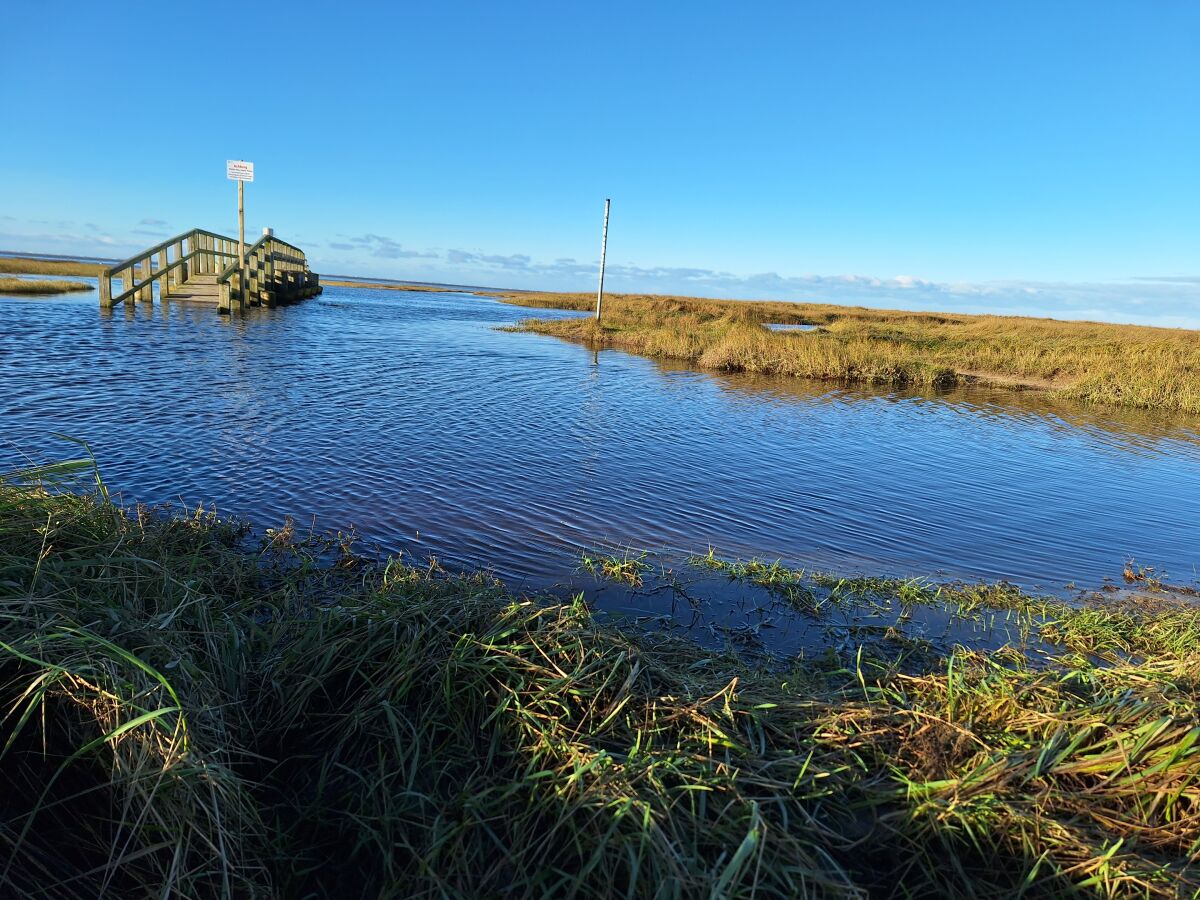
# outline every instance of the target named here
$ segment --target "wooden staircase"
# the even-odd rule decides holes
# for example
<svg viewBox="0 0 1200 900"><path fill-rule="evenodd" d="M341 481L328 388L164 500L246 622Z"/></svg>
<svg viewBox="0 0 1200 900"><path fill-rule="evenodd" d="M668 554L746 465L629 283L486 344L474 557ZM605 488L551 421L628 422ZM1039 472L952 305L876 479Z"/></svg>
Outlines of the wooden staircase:
<svg viewBox="0 0 1200 900"><path fill-rule="evenodd" d="M194 228L103 271L99 278L100 304L107 309L129 300L153 303L157 284L159 301L178 300L215 304L220 312L242 311L248 306L273 306L310 297L321 292L318 276L310 270L303 251L268 232L239 255L239 243L236 239ZM114 289L114 280L119 281L119 292Z"/></svg>
<svg viewBox="0 0 1200 900"><path fill-rule="evenodd" d="M190 276L183 282L173 287L168 295L171 300L184 300L217 304L220 298L220 292L217 281L219 276L215 274L195 274Z"/></svg>

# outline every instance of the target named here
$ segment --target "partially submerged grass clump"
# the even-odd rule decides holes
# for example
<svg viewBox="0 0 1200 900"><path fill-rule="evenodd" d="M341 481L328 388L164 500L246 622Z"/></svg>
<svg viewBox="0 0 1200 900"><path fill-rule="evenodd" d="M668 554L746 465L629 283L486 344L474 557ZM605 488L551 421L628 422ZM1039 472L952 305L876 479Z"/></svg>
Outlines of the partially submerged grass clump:
<svg viewBox="0 0 1200 900"><path fill-rule="evenodd" d="M1200 412L1200 331L1007 316L925 313L805 303L731 301L648 295L616 295L606 298L602 325L589 318L524 321L524 330L661 358L676 359L704 369L883 384L924 386L981 383L1046 390L1069 399L1125 406ZM521 306L582 310L594 308L594 297L580 294L507 293L503 300ZM821 326L810 333L774 332L762 326L769 323Z"/></svg>
<svg viewBox="0 0 1200 900"><path fill-rule="evenodd" d="M0 894L51 896L568 896L593 897L995 896L1076 891L1108 896L1180 895L1200 891L1200 737L1197 651L1147 631L1145 661L1035 670L1014 656L956 653L925 673L805 666L783 673L656 635L620 630L595 619L583 603L554 604L516 596L489 577L357 559L345 546L300 538L285 528L252 545L244 529L203 511L171 516L116 508L99 488L86 495L57 492L70 466L0 482L0 763L7 784L0 809Z"/></svg>
<svg viewBox="0 0 1200 900"><path fill-rule="evenodd" d="M581 555L580 564L583 570L602 578L635 587L642 586L645 574L653 568L646 560L647 553L634 554L627 552L622 555L608 554L601 552L586 552Z"/></svg>
<svg viewBox="0 0 1200 900"><path fill-rule="evenodd" d="M93 286L83 282L63 280L39 279L25 279L0 276L0 294L33 295L55 294L93 290Z"/></svg>

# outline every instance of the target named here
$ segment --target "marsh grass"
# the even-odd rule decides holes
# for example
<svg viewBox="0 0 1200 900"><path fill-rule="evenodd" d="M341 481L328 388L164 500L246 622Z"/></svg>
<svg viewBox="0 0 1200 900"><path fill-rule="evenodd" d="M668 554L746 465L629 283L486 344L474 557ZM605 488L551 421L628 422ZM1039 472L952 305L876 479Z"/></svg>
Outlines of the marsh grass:
<svg viewBox="0 0 1200 900"><path fill-rule="evenodd" d="M979 383L1044 390L1069 399L1125 406L1200 412L1200 331L1018 317L925 313L801 303L727 301L665 296L615 295L605 300L605 321L599 326L591 318L524 321L522 330L684 362L704 369L895 385L940 385ZM594 297L580 294L503 294L504 302L531 307L586 310L594 308ZM818 325L819 331L803 333L771 332L763 323Z"/></svg>
<svg viewBox="0 0 1200 900"><path fill-rule="evenodd" d="M654 633L619 629L596 619L582 602L552 603L515 595L489 576L358 558L346 541L319 540L284 526L260 539L202 509L173 514L115 507L85 463L27 472L0 481L0 773L0 895L64 898L110 896L698 897L1095 895L1180 897L1200 889L1200 727L1195 724L1200 656L1177 632L1196 628L1194 610L1160 625L1150 613L1133 624L1100 607L1092 633L1112 628L1142 657L1033 669L1017 654L953 653L921 673L901 674L869 664L764 669ZM797 576L780 568L760 574L782 585ZM842 593L885 589L865 582L842 584Z"/></svg>
<svg viewBox="0 0 1200 900"><path fill-rule="evenodd" d="M339 287L365 289L432 293L455 292L453 288L432 285L398 284L322 278L322 285L328 287Z"/></svg>
<svg viewBox="0 0 1200 900"><path fill-rule="evenodd" d="M24 279L0 276L0 294L34 295L53 294L94 290L92 285L82 282L62 280L32 279Z"/></svg>
<svg viewBox="0 0 1200 900"><path fill-rule="evenodd" d="M710 550L706 555L690 557L691 564L766 588L804 613L828 606L869 608L882 602L903 608L930 607L945 610L958 619L969 620L999 612L1037 635L1045 642L1068 650L1091 663L1120 664L1131 662L1151 662L1164 652L1184 658L1200 646L1200 606L1194 602L1195 589L1169 587L1151 578L1146 586L1149 593L1084 593L1078 600L1032 595L1007 582L985 583L937 582L933 580L841 575L817 570L790 569L778 561L723 559ZM1128 563L1126 573L1133 567L1142 573L1149 571Z"/></svg>
<svg viewBox="0 0 1200 900"><path fill-rule="evenodd" d="M635 587L643 585L645 575L653 569L652 565L646 561L647 556L646 552L636 553L628 551L622 554L608 554L596 551L582 553L580 560L581 569L602 578Z"/></svg>
<svg viewBox="0 0 1200 900"><path fill-rule="evenodd" d="M102 263L93 263L68 260L49 260L21 257L0 257L0 273L98 276L107 267Z"/></svg>

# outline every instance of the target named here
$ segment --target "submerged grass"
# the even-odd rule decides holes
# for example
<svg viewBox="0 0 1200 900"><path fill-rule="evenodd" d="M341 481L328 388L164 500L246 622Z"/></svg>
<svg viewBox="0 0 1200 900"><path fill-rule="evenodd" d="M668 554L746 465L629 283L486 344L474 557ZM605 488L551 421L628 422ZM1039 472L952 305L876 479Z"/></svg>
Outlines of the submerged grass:
<svg viewBox="0 0 1200 900"><path fill-rule="evenodd" d="M1015 655L954 654L924 673L800 666L784 674L657 635L625 631L596 620L583 603L553 604L516 596L489 577L357 559L343 544L299 539L286 527L253 545L244 529L202 510L170 516L114 507L101 486L76 494L87 469L64 465L0 481L0 772L0 894L62 898L98 896L407 896L750 897L841 896L1194 895L1200 888L1200 727L1195 722L1200 655L1170 633L1196 619L1181 610L1168 630L1146 620L1136 632L1142 659L1034 669Z"/></svg>
<svg viewBox="0 0 1200 900"><path fill-rule="evenodd" d="M34 280L0 276L0 293L7 294L30 295L53 294L93 290L92 285L82 282L62 280L50 280L44 279Z"/></svg>
<svg viewBox="0 0 1200 900"><path fill-rule="evenodd" d="M1049 644L1079 655L1073 662L1086 666L1097 661L1108 665L1153 662L1166 654L1183 658L1200 651L1200 606L1194 600L1194 588L1168 588L1156 580L1147 585L1151 593L1118 592L1116 597L1094 592L1075 602L1056 596L1030 596L1011 583L941 583L930 580L861 576L850 577L814 570L789 569L780 562L725 560L710 550L707 555L691 557L691 564L764 587L806 613L823 606L868 605L885 601L904 608L933 607L945 610L962 621L993 613L1009 614Z"/></svg>
<svg viewBox="0 0 1200 900"><path fill-rule="evenodd" d="M1200 331L1015 317L909 312L802 303L725 301L669 296L617 295L605 298L605 320L600 326L591 319L526 320L521 329L656 357L681 360L704 369L901 385L946 385L977 382L1050 391L1070 399L1126 406L1200 412ZM505 302L532 307L585 310L594 308L594 296L580 294L512 293L503 295ZM772 332L763 326L768 323L819 325L813 332Z"/></svg>

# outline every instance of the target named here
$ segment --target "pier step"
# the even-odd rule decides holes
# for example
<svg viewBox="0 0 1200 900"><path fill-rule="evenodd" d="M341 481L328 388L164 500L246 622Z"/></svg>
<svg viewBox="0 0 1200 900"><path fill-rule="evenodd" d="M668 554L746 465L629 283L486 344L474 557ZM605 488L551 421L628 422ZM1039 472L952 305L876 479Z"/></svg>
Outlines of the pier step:
<svg viewBox="0 0 1200 900"><path fill-rule="evenodd" d="M189 277L187 281L174 287L171 292L171 300L186 300L215 303L219 302L219 291L216 274L196 274Z"/></svg>

